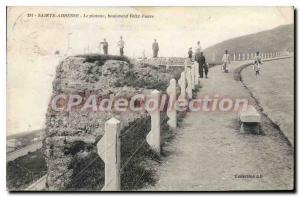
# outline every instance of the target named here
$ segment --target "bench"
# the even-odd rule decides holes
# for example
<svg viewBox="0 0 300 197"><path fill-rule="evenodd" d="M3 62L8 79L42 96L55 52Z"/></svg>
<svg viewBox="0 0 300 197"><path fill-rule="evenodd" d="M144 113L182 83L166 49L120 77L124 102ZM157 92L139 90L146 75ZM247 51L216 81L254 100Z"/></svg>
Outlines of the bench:
<svg viewBox="0 0 300 197"><path fill-rule="evenodd" d="M260 134L260 127L261 119L260 115L255 108L251 105L247 107L247 109L241 112L240 111L239 117L241 122L241 126L240 131L242 133L251 133L256 132L254 133Z"/></svg>

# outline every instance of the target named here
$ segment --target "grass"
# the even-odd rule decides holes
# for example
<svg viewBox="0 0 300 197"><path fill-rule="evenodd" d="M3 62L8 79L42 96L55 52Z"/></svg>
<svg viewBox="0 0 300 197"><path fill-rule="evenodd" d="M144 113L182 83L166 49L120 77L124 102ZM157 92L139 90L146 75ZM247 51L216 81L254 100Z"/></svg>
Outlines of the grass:
<svg viewBox="0 0 300 197"><path fill-rule="evenodd" d="M46 163L40 150L27 154L26 156L20 157L14 160L7 163L7 176L6 174L7 187L10 191L15 190L20 190L24 189L34 182L35 181L36 181L44 175L46 174L47 170L47 168Z"/></svg>
<svg viewBox="0 0 300 197"><path fill-rule="evenodd" d="M259 104L263 109L264 113L266 113L270 119L278 125L282 131L287 137L292 144L294 137L294 94L294 70L293 57L288 59L274 60L275 61L265 62L261 67L260 76L256 76L251 66L246 68L242 71L242 76L243 82L248 88L259 103Z"/></svg>
<svg viewBox="0 0 300 197"><path fill-rule="evenodd" d="M74 57L80 57L85 58L85 61L88 62L93 63L97 61L100 65L104 65L105 61L110 60L115 60L124 61L130 64L130 60L125 56L110 55L96 54L87 54L83 55L77 55Z"/></svg>
<svg viewBox="0 0 300 197"><path fill-rule="evenodd" d="M153 185L157 182L155 175L157 167L161 161L161 157L169 156L171 153L167 151L164 151L164 147L175 137L175 132L171 130L167 124L168 119L165 113L161 113L161 145L162 147L161 156L156 154L150 147L145 140L151 128L151 120L149 116L144 118L139 118L130 123L129 125L121 130L121 148L121 190L137 190L149 185ZM67 189L69 191L100 191L104 185L104 178L105 176L104 171L105 165L95 151L94 153L85 158L75 157L73 159L73 166L69 167L73 169L73 174L72 181L68 184ZM179 123L183 116L179 115Z"/></svg>

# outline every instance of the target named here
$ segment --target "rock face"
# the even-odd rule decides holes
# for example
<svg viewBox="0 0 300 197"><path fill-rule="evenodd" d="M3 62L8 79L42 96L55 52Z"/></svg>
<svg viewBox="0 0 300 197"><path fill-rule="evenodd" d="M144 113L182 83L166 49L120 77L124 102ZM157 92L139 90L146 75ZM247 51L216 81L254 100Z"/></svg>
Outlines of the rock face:
<svg viewBox="0 0 300 197"><path fill-rule="evenodd" d="M82 111L74 107L72 110L54 111L49 103L48 110L46 116L46 135L43 141L43 153L46 160L48 169L47 180L47 185L49 190L71 190L90 189L94 184L93 188L101 189L99 181L103 180L103 163L96 153L96 144L103 135L104 131L104 123L113 116L121 121L121 128L136 119L147 115L146 113L126 112L126 114L120 112L110 111L103 112L99 111ZM83 99L82 104L90 95L94 94L102 98L109 98L113 96L128 98L132 96L146 91L143 85L148 84L150 88L164 88L168 85L168 81L174 76L174 72L168 73L162 68L147 66L142 67L137 65L131 65L129 61L125 58L114 56L86 55L88 56L77 56L69 57L64 60L58 65L55 78L53 82L53 89L51 102L53 98L58 95L80 95ZM138 83L142 78L144 83ZM93 165L89 166L91 162Z"/></svg>

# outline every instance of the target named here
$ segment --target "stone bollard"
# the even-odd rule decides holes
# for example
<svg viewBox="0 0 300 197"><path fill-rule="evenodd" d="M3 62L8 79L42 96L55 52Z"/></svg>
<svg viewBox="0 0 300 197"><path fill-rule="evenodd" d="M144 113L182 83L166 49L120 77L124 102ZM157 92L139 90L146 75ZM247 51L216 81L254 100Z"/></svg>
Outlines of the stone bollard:
<svg viewBox="0 0 300 197"><path fill-rule="evenodd" d="M185 60L184 65L184 71L186 74L187 70L187 60Z"/></svg>
<svg viewBox="0 0 300 197"><path fill-rule="evenodd" d="M239 62L241 60L241 56L239 52L238 57Z"/></svg>
<svg viewBox="0 0 300 197"><path fill-rule="evenodd" d="M199 85L199 65L195 60L194 67L195 71L194 69L195 72L195 85Z"/></svg>
<svg viewBox="0 0 300 197"><path fill-rule="evenodd" d="M192 99L192 88L191 73L191 68L187 67L186 72L187 85L186 92L189 99Z"/></svg>
<svg viewBox="0 0 300 197"><path fill-rule="evenodd" d="M193 91L195 88L195 67L193 63L190 67L191 69L191 85Z"/></svg>
<svg viewBox="0 0 300 197"><path fill-rule="evenodd" d="M234 52L233 57L233 61L236 61L236 56Z"/></svg>
<svg viewBox="0 0 300 197"><path fill-rule="evenodd" d="M120 157L120 137L119 139L120 131L120 121L114 118L110 118L105 124L105 132L102 138L98 143L97 146L97 150L100 157L104 162L105 164L105 184L102 190L105 191L120 191L121 187L120 180L121 180L120 173L120 162L121 164Z"/></svg>
<svg viewBox="0 0 300 197"><path fill-rule="evenodd" d="M160 154L160 115L159 106L160 92L157 90L153 90L151 93L151 99L153 102L157 102L157 107L153 107L153 109L147 109L151 117L151 129L146 138L147 143L150 145L151 149L157 153L159 156Z"/></svg>
<svg viewBox="0 0 300 197"><path fill-rule="evenodd" d="M182 72L181 75L180 79L178 81L179 87L180 85L181 92L179 97L181 98L185 98L186 96L186 77L185 72Z"/></svg>
<svg viewBox="0 0 300 197"><path fill-rule="evenodd" d="M175 79L171 79L170 81L170 85L168 87L166 91L169 96L169 100L168 104L167 115L169 119L167 123L171 128L176 128L177 126L177 117L175 105L176 99L176 81Z"/></svg>

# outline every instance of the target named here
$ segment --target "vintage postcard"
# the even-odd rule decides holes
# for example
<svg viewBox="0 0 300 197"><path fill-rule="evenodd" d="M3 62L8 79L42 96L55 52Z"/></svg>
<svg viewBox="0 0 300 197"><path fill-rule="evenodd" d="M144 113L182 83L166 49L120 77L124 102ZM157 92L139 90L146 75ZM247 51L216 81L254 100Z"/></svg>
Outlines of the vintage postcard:
<svg viewBox="0 0 300 197"><path fill-rule="evenodd" d="M7 7L7 114L6 163L7 169L6 183L7 191L208 191L295 191L295 106L294 7L285 7Z"/></svg>

